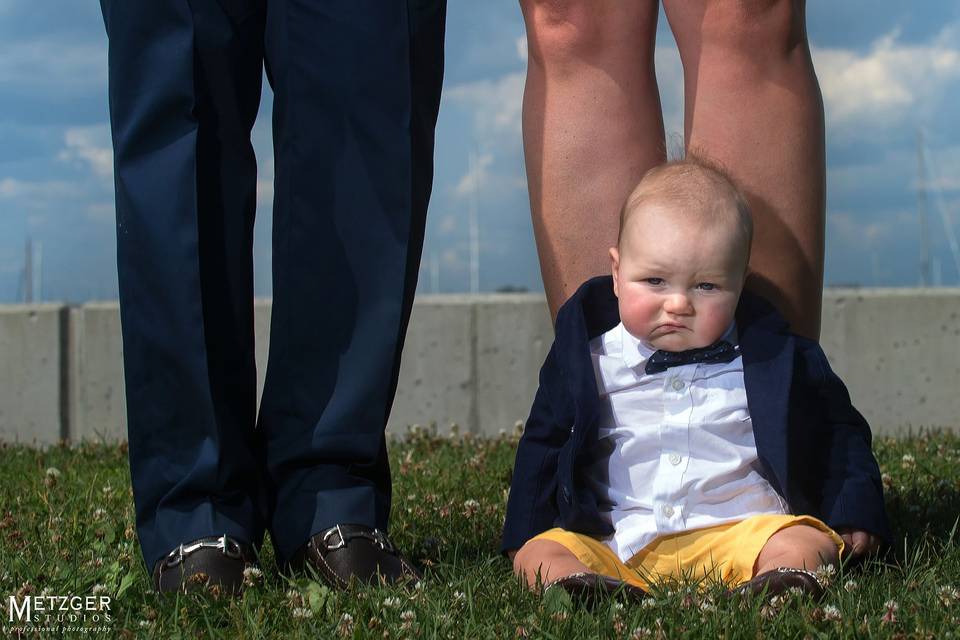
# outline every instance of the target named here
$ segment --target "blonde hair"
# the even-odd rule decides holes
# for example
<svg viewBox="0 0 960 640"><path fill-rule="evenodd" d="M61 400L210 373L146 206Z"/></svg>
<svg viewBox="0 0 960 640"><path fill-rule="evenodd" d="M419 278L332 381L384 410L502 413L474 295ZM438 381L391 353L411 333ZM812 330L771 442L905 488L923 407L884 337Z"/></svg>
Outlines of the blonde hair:
<svg viewBox="0 0 960 640"><path fill-rule="evenodd" d="M710 224L735 224L745 245L748 259L753 232L752 214L745 197L721 165L701 155L689 154L685 158L668 162L650 169L643 177L627 198L621 209L617 243L619 248L626 224L632 215L645 204L654 201L666 201L673 205L679 205L678 210L690 215L697 215L698 221Z"/></svg>

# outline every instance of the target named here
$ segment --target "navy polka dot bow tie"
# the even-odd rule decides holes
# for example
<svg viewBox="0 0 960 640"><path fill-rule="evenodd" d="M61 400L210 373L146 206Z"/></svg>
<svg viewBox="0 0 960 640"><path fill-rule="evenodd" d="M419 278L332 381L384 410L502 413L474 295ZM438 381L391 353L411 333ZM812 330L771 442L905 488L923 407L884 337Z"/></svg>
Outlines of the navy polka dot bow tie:
<svg viewBox="0 0 960 640"><path fill-rule="evenodd" d="M706 347L677 352L658 350L652 354L645 364L645 373L650 374L660 373L671 367L697 363L723 363L730 362L739 356L739 346L735 346L726 341L720 341Z"/></svg>

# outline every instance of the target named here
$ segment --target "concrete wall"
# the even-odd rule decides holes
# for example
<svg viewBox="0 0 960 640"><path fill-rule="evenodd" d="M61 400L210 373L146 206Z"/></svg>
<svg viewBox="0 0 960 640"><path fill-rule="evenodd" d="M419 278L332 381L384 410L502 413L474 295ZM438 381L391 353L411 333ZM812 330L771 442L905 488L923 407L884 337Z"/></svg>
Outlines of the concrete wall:
<svg viewBox="0 0 960 640"><path fill-rule="evenodd" d="M553 336L542 294L420 297L416 301L405 346L397 396L388 426L390 432L403 433L410 424L435 425L442 434L455 422L461 431L492 436L525 418L537 384L537 372ZM822 341L833 367L846 382L856 405L869 419L876 433L895 433L904 429L924 427L960 427L960 289L874 289L866 290L830 290L825 294ZM74 308L56 305L0 306L0 441L48 444L61 438L118 440L125 438L126 426L119 315L116 303L95 303ZM269 344L270 302L259 299L255 304L258 380L262 390Z"/></svg>

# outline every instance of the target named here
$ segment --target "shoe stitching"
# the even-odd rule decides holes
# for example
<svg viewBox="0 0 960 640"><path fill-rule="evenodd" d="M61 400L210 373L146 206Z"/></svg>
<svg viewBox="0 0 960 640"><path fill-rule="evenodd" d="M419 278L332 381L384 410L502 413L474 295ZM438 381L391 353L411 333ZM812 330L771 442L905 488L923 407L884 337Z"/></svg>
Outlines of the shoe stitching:
<svg viewBox="0 0 960 640"><path fill-rule="evenodd" d="M349 583L343 579L335 572L330 564L326 560L324 556L320 552L314 544L314 550L315 548L317 558L321 561L336 584L345 588L349 586Z"/></svg>

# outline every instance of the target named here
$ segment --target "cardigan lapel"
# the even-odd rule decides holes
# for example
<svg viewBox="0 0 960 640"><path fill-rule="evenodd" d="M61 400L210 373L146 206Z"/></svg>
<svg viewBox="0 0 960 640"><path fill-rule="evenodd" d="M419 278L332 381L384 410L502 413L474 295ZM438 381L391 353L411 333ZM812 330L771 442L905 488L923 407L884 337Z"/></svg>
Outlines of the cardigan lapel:
<svg viewBox="0 0 960 640"><path fill-rule="evenodd" d="M613 293L612 276L600 276L588 280L572 297L566 314L558 314L558 324L564 322L564 331L557 331L557 335L565 334L570 338L562 350L561 371L575 405L575 413L573 439L580 442L595 425L599 407L599 395L588 342L593 338L616 326L619 322L617 299Z"/></svg>
<svg viewBox="0 0 960 640"><path fill-rule="evenodd" d="M765 468L767 478L784 497L789 486L788 414L793 371L794 338L788 331L787 325L772 307L762 300L745 292L737 311L737 322L740 346L743 360L744 381L759 459Z"/></svg>

